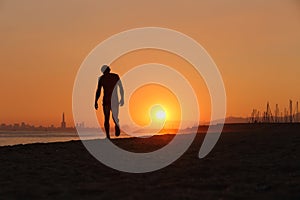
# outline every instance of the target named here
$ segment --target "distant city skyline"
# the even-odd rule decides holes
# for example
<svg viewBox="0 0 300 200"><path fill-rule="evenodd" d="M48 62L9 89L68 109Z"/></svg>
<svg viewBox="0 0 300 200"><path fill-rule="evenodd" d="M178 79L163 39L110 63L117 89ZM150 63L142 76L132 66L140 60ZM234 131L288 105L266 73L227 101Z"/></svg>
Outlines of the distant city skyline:
<svg viewBox="0 0 300 200"><path fill-rule="evenodd" d="M62 116L61 121L59 124L60 125L49 124L51 123L35 124L31 124L23 120L20 122L16 122L10 123L0 122L0 124L2 128L4 127L21 128L34 128L38 127L45 128L63 128L61 129L68 128L74 128L74 126L72 126L73 123L69 123L71 124L71 126L68 127L66 122L65 119L65 114L66 113L62 112Z"/></svg>
<svg viewBox="0 0 300 200"><path fill-rule="evenodd" d="M271 108L271 102L267 102L265 109L259 110L254 108L250 114L246 117L240 116L230 116L226 117L226 123L251 123L260 122L277 123L275 122L284 123L292 123L290 122L298 123L300 122L299 101L294 101L290 99L288 106L280 106L285 111L280 110L278 104L274 104L276 108ZM74 122L70 123L70 126L67 126L65 119L65 112L62 112L61 122L57 125L44 123L44 125L30 124L24 121L10 123L0 122L0 129L6 129L4 128L13 129L24 129L39 128L44 129L51 128L56 129L77 128L75 127L82 128L97 128L95 127L86 127L84 121L79 123L74 124ZM123 124L120 126L126 129L130 130L134 127L129 124ZM209 121L202 121L199 125L204 125L209 124ZM172 120L167 123L169 124L166 128L172 128ZM184 128L193 127L191 124L184 127ZM218 123L218 120L214 122L214 123Z"/></svg>

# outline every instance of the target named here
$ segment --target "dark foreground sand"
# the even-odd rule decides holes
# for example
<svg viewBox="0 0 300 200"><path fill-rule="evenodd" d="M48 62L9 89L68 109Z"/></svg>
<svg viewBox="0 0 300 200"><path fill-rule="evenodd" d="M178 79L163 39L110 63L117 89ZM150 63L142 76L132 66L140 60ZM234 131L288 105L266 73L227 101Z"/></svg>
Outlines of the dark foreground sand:
<svg viewBox="0 0 300 200"><path fill-rule="evenodd" d="M89 154L80 141L48 144L21 145L9 147L0 147L0 199L156 199L285 199L300 199L300 133L299 125L261 126L246 125L242 126L227 126L219 141L213 150L208 156L201 160L197 157L200 145L205 135L200 133L190 148L178 161L163 169L155 172L143 174L137 174L123 173L109 168L100 163ZM146 151L158 148L173 138L170 134L163 136L158 136L148 139L121 139L113 141L118 145L134 151Z"/></svg>

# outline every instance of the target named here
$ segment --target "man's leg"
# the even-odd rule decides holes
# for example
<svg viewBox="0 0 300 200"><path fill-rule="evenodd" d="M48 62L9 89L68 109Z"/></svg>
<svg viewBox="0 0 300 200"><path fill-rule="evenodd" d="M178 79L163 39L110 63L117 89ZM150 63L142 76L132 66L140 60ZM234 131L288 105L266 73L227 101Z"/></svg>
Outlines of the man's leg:
<svg viewBox="0 0 300 200"><path fill-rule="evenodd" d="M104 118L104 125L107 138L110 139L110 133L109 135L110 130L110 126L109 122L110 116L110 106L106 105L103 106Z"/></svg>
<svg viewBox="0 0 300 200"><path fill-rule="evenodd" d="M112 112L113 120L115 124L115 135L118 136L120 135L119 120L118 116L119 114L119 107L118 103L114 103L113 105L112 103Z"/></svg>

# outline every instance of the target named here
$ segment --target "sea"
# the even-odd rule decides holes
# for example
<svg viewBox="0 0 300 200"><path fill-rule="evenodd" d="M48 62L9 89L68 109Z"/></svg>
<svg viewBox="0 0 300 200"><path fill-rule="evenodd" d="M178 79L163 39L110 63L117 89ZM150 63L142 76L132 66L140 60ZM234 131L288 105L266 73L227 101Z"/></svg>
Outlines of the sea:
<svg viewBox="0 0 300 200"><path fill-rule="evenodd" d="M10 146L24 144L43 143L62 142L82 140L104 139L105 137L103 134L92 132L79 137L80 136L76 133L78 132L74 132L44 131L0 131L0 146ZM121 133L121 134L118 138L144 137L145 138L150 137L154 135L159 135L161 134L148 133L144 133L132 135L128 135ZM112 132L111 137L112 139L116 138Z"/></svg>
<svg viewBox="0 0 300 200"><path fill-rule="evenodd" d="M40 131L0 131L0 146L9 146L23 144L41 143L62 142L84 139L85 140L100 139L105 137L103 136L102 136L94 134L86 135L83 137L79 138L78 134L75 132L62 132Z"/></svg>

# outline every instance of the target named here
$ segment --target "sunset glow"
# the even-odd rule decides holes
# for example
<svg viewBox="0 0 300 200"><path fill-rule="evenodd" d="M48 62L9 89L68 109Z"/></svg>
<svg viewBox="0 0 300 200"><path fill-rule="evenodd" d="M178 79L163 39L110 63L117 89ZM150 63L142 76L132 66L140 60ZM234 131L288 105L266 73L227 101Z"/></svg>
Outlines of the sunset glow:
<svg viewBox="0 0 300 200"><path fill-rule="evenodd" d="M163 1L159 2L145 1L133 1L129 4L124 1L113 2L105 2L105 10L102 1L89 2L77 1L71 4L64 2L58 3L54 1L45 2L29 0L25 2L4 0L0 4L0 34L2 39L0 48L1 56L0 62L1 68L0 78L1 92L0 119L1 123L19 123L24 122L37 125L52 125L59 126L62 112L65 112L67 126L74 126L72 114L72 92L75 76L82 62L95 46L115 34L132 28L154 26L169 28L184 33L202 45L211 56L217 65L224 80L227 94L227 116L248 117L254 108L264 111L266 102L270 101L272 108L277 104L285 106L289 99L300 100L299 89L300 59L299 55L300 49L299 3L293 0L281 1L277 0L257 1L221 1L217 3L210 1ZM210 97L203 79L197 75L188 62L177 56L160 51L146 50L127 54L116 59L111 65L112 72L120 74L121 78L128 70L140 64L152 62L161 63L168 65L180 72L189 80L197 95L201 112L201 121L209 121L211 112ZM180 107L176 99L168 92L159 98L152 93L153 89L140 89L128 100L132 119L138 124L145 125L151 122L148 111L153 105L160 104L164 106L167 112L166 122L180 120ZM99 73L89 78L97 83L97 77L101 75L100 68L103 63L99 63ZM97 116L101 122L102 115L99 111ZM147 98L140 93L147 93ZM91 107L94 102L91 98Z"/></svg>
<svg viewBox="0 0 300 200"><path fill-rule="evenodd" d="M171 123L177 125L180 120L181 116L181 111L180 105L175 95L171 91L164 87L160 85L154 84L149 84L142 87L135 91L130 100L129 108L131 117L134 122L141 126L146 126L152 123L157 123L159 124L164 121L167 125Z"/></svg>

